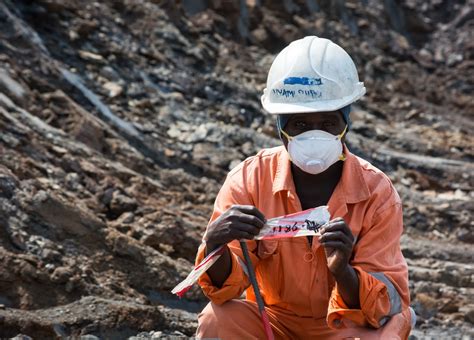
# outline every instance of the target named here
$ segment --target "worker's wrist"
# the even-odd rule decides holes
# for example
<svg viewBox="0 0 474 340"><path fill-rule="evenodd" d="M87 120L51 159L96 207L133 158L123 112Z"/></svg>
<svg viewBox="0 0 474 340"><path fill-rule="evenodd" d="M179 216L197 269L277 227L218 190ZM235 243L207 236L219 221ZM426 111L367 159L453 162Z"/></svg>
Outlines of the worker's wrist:
<svg viewBox="0 0 474 340"><path fill-rule="evenodd" d="M347 282L352 282L352 279L357 275L354 269L350 264L346 264L345 266L338 271L334 273L333 274L334 277L336 281L339 284Z"/></svg>
<svg viewBox="0 0 474 340"><path fill-rule="evenodd" d="M209 239L209 235L206 230L206 233L204 234L202 242L205 246L205 250L206 255L207 255L214 250L218 248L218 247L222 245L222 243L213 242L211 238L211 240Z"/></svg>
<svg viewBox="0 0 474 340"><path fill-rule="evenodd" d="M212 242L204 241L203 242L205 245L205 250L206 256L214 250L223 245L222 243L216 243Z"/></svg>

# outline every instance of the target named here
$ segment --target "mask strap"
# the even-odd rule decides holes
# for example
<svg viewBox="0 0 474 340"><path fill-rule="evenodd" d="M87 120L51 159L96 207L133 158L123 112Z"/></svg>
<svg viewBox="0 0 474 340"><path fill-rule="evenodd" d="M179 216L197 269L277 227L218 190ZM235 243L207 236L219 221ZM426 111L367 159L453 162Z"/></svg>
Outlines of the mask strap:
<svg viewBox="0 0 474 340"><path fill-rule="evenodd" d="M338 138L341 139L342 139L342 138L345 134L347 131L348 125L346 125L342 133L338 135Z"/></svg>
<svg viewBox="0 0 474 340"><path fill-rule="evenodd" d="M293 137L289 136L283 129L280 129L280 132L286 137L289 142Z"/></svg>
<svg viewBox="0 0 474 340"><path fill-rule="evenodd" d="M347 131L348 125L346 125L342 133L339 135L338 136L339 139L343 139L342 138ZM339 155L338 159L342 161L345 161L346 159L346 157L343 152L342 154Z"/></svg>

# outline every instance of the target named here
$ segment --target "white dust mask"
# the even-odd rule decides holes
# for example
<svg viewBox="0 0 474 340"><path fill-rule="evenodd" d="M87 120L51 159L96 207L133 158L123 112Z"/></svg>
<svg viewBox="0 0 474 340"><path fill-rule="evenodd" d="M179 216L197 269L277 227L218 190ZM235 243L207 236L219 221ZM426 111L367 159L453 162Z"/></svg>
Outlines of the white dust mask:
<svg viewBox="0 0 474 340"><path fill-rule="evenodd" d="M302 170L311 174L318 174L323 172L336 162L339 160L344 160L345 158L342 152L343 150L341 139L347 130L347 125L340 135L334 135L322 130L310 130L293 137L281 130L282 134L288 139L288 151L292 162Z"/></svg>

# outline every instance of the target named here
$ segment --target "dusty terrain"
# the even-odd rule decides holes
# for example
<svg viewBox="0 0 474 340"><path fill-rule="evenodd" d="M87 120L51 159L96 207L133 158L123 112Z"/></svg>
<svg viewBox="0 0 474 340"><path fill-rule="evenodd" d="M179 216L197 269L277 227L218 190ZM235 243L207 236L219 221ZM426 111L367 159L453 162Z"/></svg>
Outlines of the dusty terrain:
<svg viewBox="0 0 474 340"><path fill-rule="evenodd" d="M216 194L228 170L263 147L278 145L273 118L265 115L258 104L267 71L276 52L293 39L312 34L334 39L353 56L369 93L356 105L348 143L352 151L373 162L391 177L404 201L405 232L401 246L409 264L412 305L419 317L413 338L474 337L473 195L474 63L474 4L472 0L339 1L335 2L293 0L283 1L224 1L108 0L99 2L63 0L4 0L0 6L0 338L21 334L37 339L82 335L107 339L178 337L192 336L196 326L196 316L206 300L196 287L180 301L168 292L189 272Z"/></svg>

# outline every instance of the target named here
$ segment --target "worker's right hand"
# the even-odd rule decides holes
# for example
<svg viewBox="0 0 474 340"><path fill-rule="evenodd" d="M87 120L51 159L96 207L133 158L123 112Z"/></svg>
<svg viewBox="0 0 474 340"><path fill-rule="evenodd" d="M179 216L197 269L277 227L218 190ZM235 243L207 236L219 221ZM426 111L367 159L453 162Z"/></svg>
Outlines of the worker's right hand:
<svg viewBox="0 0 474 340"><path fill-rule="evenodd" d="M204 236L204 240L206 244L207 251L209 252L221 245L226 244L234 240L247 239L252 240L260 231L266 221L265 217L256 207L249 205L233 205L209 225Z"/></svg>

